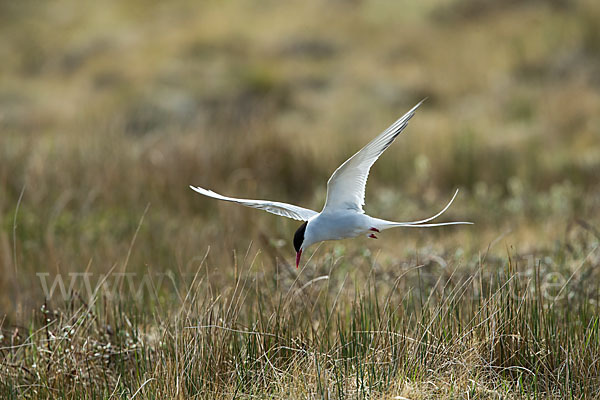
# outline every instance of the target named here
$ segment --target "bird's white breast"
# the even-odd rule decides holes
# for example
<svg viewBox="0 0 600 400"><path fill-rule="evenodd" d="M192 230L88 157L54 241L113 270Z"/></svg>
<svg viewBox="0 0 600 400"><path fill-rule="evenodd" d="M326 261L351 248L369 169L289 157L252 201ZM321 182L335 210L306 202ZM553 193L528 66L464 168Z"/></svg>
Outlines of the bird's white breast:
<svg viewBox="0 0 600 400"><path fill-rule="evenodd" d="M330 213L321 213L309 221L305 235L305 240L311 244L322 241L331 240L336 240L355 237L364 233L370 229L370 223L371 217L364 214L348 210L343 210Z"/></svg>

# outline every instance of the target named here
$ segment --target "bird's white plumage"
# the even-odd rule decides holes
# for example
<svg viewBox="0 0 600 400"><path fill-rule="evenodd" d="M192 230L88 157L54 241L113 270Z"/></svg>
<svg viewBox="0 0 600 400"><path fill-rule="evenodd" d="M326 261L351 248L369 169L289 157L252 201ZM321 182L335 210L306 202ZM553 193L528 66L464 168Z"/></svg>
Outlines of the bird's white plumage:
<svg viewBox="0 0 600 400"><path fill-rule="evenodd" d="M340 209L345 209L352 210L363 213L365 190L370 168L387 148L392 144L394 140L405 128L417 109L424 102L421 101L393 124L361 149L337 168L328 181L326 202L322 212L329 212Z"/></svg>
<svg viewBox="0 0 600 400"><path fill-rule="evenodd" d="M425 223L433 220L437 218L443 214L450 206L453 202L457 195L459 191L458 188L451 199L448 203L443 209L433 216L421 220L405 222L397 223L402 224L409 226L440 226L437 224L433 224L425 225ZM456 223L443 223L447 225ZM463 224L461 221L459 224Z"/></svg>
<svg viewBox="0 0 600 400"><path fill-rule="evenodd" d="M427 223L442 215L450 206L458 193L458 189L448 204L434 216L416 221L404 222L389 221L368 216L363 211L366 185L370 169L375 162L405 128L417 109L422 104L422 100L407 113L342 164L332 175L328 181L326 203L321 213L315 211L286 203L261 200L255 200L227 197L203 188L190 186L195 191L205 196L267 211L274 214L307 222L300 227L294 237L294 246L297 252L296 263L297 268L303 250L315 243L327 240L333 240L353 237L363 234L376 238L373 233L396 227L430 227L463 224L472 224L468 222L455 222Z"/></svg>
<svg viewBox="0 0 600 400"><path fill-rule="evenodd" d="M206 196L221 200L232 202L246 206L263 210L273 214L303 221L308 221L312 217L318 214L316 211L285 203L262 200L255 200L236 198L224 196L210 190L199 187L190 186L191 189Z"/></svg>

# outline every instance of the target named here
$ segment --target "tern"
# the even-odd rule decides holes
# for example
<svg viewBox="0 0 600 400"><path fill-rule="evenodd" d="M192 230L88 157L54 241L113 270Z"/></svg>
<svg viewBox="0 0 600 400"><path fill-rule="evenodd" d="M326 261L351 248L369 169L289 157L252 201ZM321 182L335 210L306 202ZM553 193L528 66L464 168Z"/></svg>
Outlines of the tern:
<svg viewBox="0 0 600 400"><path fill-rule="evenodd" d="M473 224L469 222L454 222L428 223L443 214L450 206L458 193L458 189L448 204L439 212L433 216L425 219L407 222L395 222L369 216L363 212L366 185L370 169L375 162L405 128L417 109L425 101L423 100L414 107L337 168L328 180L326 200L321 212L286 203L263 200L255 200L227 197L201 187L189 186L196 192L209 197L267 211L273 214L305 222L294 233L293 243L296 253L296 267L298 268L303 251L310 246L319 242L357 237L364 234L369 238L378 239L375 234L387 229L398 227L429 227L466 224Z"/></svg>

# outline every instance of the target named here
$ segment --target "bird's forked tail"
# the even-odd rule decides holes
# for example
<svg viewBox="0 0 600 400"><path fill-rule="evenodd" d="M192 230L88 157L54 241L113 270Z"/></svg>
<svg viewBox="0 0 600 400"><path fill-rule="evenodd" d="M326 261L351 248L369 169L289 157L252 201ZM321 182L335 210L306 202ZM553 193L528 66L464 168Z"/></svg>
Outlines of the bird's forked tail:
<svg viewBox="0 0 600 400"><path fill-rule="evenodd" d="M453 202L458 194L459 190L457 189L452 198L446 206L439 212L433 216L428 218L416 221L404 222L399 222L389 221L381 219L374 219L374 228L377 228L379 230L383 230L392 228L397 227L405 227L422 228L432 227L452 225L465 225L474 224L471 222L459 221L436 223L428 223L434 220L446 212Z"/></svg>

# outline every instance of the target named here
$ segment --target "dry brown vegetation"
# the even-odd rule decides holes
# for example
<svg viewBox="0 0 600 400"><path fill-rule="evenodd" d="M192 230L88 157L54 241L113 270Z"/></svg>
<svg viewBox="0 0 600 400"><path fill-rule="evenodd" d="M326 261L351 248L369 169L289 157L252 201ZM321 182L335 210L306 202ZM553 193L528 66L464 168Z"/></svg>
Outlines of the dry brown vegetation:
<svg viewBox="0 0 600 400"><path fill-rule="evenodd" d="M273 1L187 2L28 2L0 2L0 398L396 398L594 398L600 396L600 333L598 305L600 293L600 6L594 0L544 1L427 0L418 2L340 1L277 2ZM462 191L446 218L475 221L475 226L385 232L377 242L364 239L327 243L315 249L299 272L293 268L291 238L298 223L257 211L205 199L188 190L189 183L211 188L225 194L286 201L318 210L324 200L326 179L341 162L425 96L427 100L404 132L373 168L367 189L367 213L405 221L439 210L457 186Z"/></svg>

